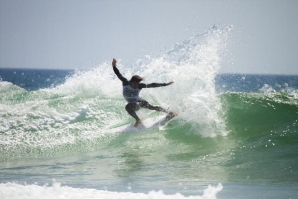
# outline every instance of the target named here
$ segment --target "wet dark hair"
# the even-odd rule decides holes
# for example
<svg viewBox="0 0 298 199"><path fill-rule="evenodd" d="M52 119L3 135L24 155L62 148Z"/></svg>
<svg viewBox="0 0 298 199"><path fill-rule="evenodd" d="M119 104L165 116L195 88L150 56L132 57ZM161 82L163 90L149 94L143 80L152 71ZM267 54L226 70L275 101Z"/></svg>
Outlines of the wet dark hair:
<svg viewBox="0 0 298 199"><path fill-rule="evenodd" d="M130 82L137 82L137 83L141 82L144 78L143 78L138 75L136 75L132 76L132 78L130 80Z"/></svg>

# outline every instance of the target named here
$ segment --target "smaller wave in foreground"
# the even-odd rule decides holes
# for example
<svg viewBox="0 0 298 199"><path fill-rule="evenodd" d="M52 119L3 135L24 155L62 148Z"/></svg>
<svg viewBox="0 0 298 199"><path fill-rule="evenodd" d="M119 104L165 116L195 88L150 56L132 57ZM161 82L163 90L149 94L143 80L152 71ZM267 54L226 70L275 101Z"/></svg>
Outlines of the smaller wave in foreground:
<svg viewBox="0 0 298 199"><path fill-rule="evenodd" d="M91 199L95 198L108 199L112 198L117 199L180 199L185 199L189 198L194 199L216 199L217 192L218 194L224 187L220 184L214 187L209 185L204 191L202 196L192 196L186 197L179 193L172 195L167 195L162 192L164 191L152 191L147 194L143 193L119 192L115 192L105 191L93 189L86 189L74 188L66 186L63 186L59 183L55 183L51 186L27 185L22 185L14 183L6 183L4 184L0 184L0 193L2 197L12 199L18 199L21 195L22 198L39 199L41 198L46 199L58 198L71 199Z"/></svg>

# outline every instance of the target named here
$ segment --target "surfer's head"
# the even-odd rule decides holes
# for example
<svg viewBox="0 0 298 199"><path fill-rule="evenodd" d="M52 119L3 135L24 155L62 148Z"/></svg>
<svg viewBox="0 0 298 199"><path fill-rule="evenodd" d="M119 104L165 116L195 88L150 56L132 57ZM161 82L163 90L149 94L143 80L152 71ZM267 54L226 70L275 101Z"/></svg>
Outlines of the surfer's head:
<svg viewBox="0 0 298 199"><path fill-rule="evenodd" d="M139 84L143 79L143 78L138 75L136 75L132 76L132 77L129 82L130 82L130 84L134 89L138 88Z"/></svg>
<svg viewBox="0 0 298 199"><path fill-rule="evenodd" d="M136 75L132 76L132 78L130 80L130 82L135 82L139 83L144 79L138 75Z"/></svg>

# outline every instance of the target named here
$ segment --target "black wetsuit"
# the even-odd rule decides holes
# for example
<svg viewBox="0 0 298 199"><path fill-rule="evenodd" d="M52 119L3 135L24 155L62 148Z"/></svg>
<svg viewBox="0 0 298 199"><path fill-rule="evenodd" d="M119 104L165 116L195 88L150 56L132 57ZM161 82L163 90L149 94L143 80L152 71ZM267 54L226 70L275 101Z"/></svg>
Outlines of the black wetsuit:
<svg viewBox="0 0 298 199"><path fill-rule="evenodd" d="M114 73L116 74L118 78L122 81L123 89L123 95L125 99L126 99L128 103L125 107L128 113L138 121L140 120L136 113L140 108L146 108L152 110L161 111L166 113L170 113L168 111L161 107L152 105L144 99L140 98L139 94L142 88L150 88L166 86L166 83L153 83L149 84L139 83L139 85L137 89L135 89L130 86L130 82L124 77L122 76L116 66L113 66Z"/></svg>

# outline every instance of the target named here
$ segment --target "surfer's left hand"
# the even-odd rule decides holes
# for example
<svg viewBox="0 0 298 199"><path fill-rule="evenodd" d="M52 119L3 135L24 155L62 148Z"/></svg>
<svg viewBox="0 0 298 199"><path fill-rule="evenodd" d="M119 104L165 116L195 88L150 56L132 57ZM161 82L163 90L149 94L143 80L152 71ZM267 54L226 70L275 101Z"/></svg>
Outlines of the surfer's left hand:
<svg viewBox="0 0 298 199"><path fill-rule="evenodd" d="M115 67L117 63L117 60L114 58L113 57L112 66Z"/></svg>
<svg viewBox="0 0 298 199"><path fill-rule="evenodd" d="M175 82L170 82L165 85L168 86L174 83Z"/></svg>

